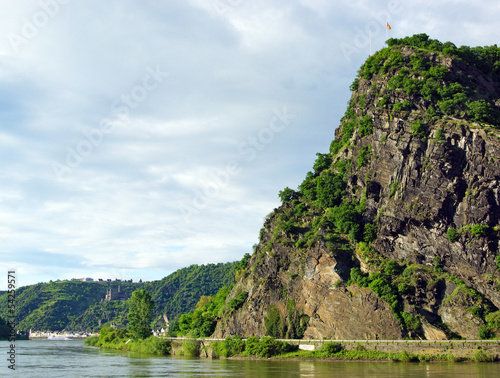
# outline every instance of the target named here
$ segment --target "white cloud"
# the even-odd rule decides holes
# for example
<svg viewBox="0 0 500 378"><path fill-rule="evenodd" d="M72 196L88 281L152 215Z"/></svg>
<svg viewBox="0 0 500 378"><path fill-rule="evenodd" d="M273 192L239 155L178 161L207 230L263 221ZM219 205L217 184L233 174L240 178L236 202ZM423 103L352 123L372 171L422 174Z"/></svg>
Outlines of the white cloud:
<svg viewBox="0 0 500 378"><path fill-rule="evenodd" d="M313 165L316 152L326 152L350 95L348 88L359 67L369 54L369 44L356 45L356 38L375 22L380 27L372 33L372 51L382 48L386 34L383 19L392 3L400 11L391 13L389 38L424 32L439 40L472 45L496 44L500 33L496 27L500 6L485 2L385 1L359 0L342 3L322 0L194 1L69 1L62 4L44 21L39 0L18 2L3 2L0 20L0 106L0 258L10 267L18 267L20 283L26 284L71 277L158 279L179 268L195 263L224 262L241 258L257 240L264 216L280 203L276 194L285 186L296 187ZM54 172L53 164L67 165L70 152L86 147L91 150L60 177ZM273 118L284 106L296 116L279 131L268 132ZM26 22L33 22L35 16L46 23L30 35ZM157 82L149 80L152 69L165 73ZM341 44L356 47L347 58ZM114 126L98 138L103 123ZM25 39L18 45L12 42L14 33Z"/></svg>

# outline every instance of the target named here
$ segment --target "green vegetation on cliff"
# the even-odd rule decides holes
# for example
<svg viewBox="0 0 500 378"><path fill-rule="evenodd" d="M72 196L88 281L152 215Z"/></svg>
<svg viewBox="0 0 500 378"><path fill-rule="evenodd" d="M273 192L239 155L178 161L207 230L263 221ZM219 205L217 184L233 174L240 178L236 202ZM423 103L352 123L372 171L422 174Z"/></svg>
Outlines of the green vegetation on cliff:
<svg viewBox="0 0 500 378"><path fill-rule="evenodd" d="M177 322L175 322L170 331L171 336L184 336L189 335L195 337L210 337L215 330L216 325L219 318L226 316L241 306L242 303L247 299L248 293L244 291L237 292L237 295L226 303L227 297L233 285L232 281L230 286L224 286L214 296L201 296L194 309L186 313L181 315ZM246 269L250 256L246 253L242 260L235 263L234 268L237 275Z"/></svg>
<svg viewBox="0 0 500 378"><path fill-rule="evenodd" d="M423 33L411 37L388 40L388 46L369 57L361 67L351 87L352 95L328 153L318 153L312 169L296 190L287 187L278 193L283 204L267 216L250 263L228 295L228 301L252 287L251 293L238 309L221 317L217 327L217 336L257 334L284 337L294 323L292 337L336 337L443 338L492 338L500 335L495 316L500 306L500 201L499 194L500 124L500 48L493 46L471 48L433 40ZM352 310L352 316L360 316L357 324L341 320L333 303L340 303ZM374 315L375 308L387 318L387 324L380 327L366 327L362 319ZM292 300L295 305L295 316L287 311ZM363 296L365 303L354 301L353 295ZM377 302L370 292L387 304ZM380 323L380 319L374 318L369 321ZM304 323L296 321L304 316Z"/></svg>
<svg viewBox="0 0 500 378"><path fill-rule="evenodd" d="M170 331L171 336L181 336L190 335L196 337L210 337L214 332L218 317L224 312L226 299L231 287L222 287L216 295L212 297L208 296L202 296L196 306L195 309L186 314L182 314L179 319L174 325Z"/></svg>
<svg viewBox="0 0 500 378"><path fill-rule="evenodd" d="M286 301L286 315L282 316L276 305L271 305L268 309L264 322L265 321L266 330L268 335L275 338L298 339L302 338L309 322L309 316L305 315L304 313L297 310L295 301L292 298Z"/></svg>
<svg viewBox="0 0 500 378"><path fill-rule="evenodd" d="M423 336L420 320L416 315L403 311L404 303L412 302L411 298L415 293L415 282L411 282L410 264L407 260L399 262L385 258L382 251L378 252L369 244L377 239L377 219L367 211L366 201L375 183L371 178L376 172L366 171L365 188L361 193L355 186L348 190L348 182L353 172L367 165L372 155L372 145L363 143L363 138L374 132L373 116L377 113L377 108L389 113L389 121L395 116L408 118L411 112L424 109L425 117L411 121L411 135L425 142L430 132L430 123L445 117L459 117L470 122L478 122L500 129L500 111L498 107L498 88L494 88L500 78L500 49L495 46L470 48L466 46L458 48L451 43L442 43L422 34L400 39L390 39L387 47L368 58L351 87L352 91L360 91L361 80L372 83L368 93L353 96L345 115L337 138L332 142L330 154L319 154L314 166L314 172L309 172L297 192L287 188L279 194L285 207L278 215L278 221L273 236L280 235L280 239L272 242L286 243L289 239L298 247L310 247L322 240L332 253L339 250L338 242L344 238L344 244L354 244L358 256L371 270L370 274L363 273L356 265L350 269L350 282L369 288L390 305L394 314L408 334ZM484 321L485 316L496 307L479 292L459 279L443 273L442 267L431 274L434 286L446 279L457 282L471 298L465 307L475 316ZM460 235L475 237L489 237L490 226L481 224L463 226L458 232L452 227L447 229L447 238L451 243L459 240ZM337 156L342 148L358 148L356 169L353 169L352 158L341 158ZM490 80L489 86L479 81L477 77L466 74L467 69L479 71ZM490 321L480 336L492 336L494 327ZM390 198L394 197L400 182L394 181L391 186ZM439 128L435 138L444 141L443 128ZM358 147L353 145L353 135L358 134ZM370 109L366 107L368 96L372 97ZM399 94L405 101L395 101ZM271 306L267 313L273 313ZM304 212L312 217L304 217ZM277 230L285 231L278 235ZM381 99L375 102L373 97ZM343 247L344 252L350 248Z"/></svg>
<svg viewBox="0 0 500 378"><path fill-rule="evenodd" d="M455 65L468 65L490 79L493 84L500 80L500 48L494 46L480 47L456 46L450 42L444 43L431 39L425 33L400 39L392 38L388 40L388 47L379 51L368 59L361 68L359 73L362 78L368 80L377 75L391 75L387 89L393 92L401 91L410 96L416 96L430 102L427 112L429 117L436 118L446 116L455 116L472 121L486 123L500 127L500 112L495 105L496 98L490 96L494 91L493 87L488 94L478 85L477 78L453 72L449 66L438 61L453 61ZM406 57L402 50L410 47L418 53ZM413 108L413 104L409 100L404 108ZM401 111L403 107L394 105L392 110ZM381 98L388 100L389 96ZM391 106L385 106L390 110Z"/></svg>

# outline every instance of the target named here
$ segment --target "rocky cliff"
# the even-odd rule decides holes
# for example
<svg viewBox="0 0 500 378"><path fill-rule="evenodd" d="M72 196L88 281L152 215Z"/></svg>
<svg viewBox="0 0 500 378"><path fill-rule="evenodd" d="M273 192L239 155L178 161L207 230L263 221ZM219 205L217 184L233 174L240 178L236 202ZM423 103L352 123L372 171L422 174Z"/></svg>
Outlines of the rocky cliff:
<svg viewBox="0 0 500 378"><path fill-rule="evenodd" d="M425 34L401 39L390 39L387 47L370 57L360 69L351 87L352 97L328 153L319 155L313 167L297 190L286 188L279 195L284 203L267 217L248 267L239 274L228 301L246 291L246 300L235 309L219 319L215 336L222 337L233 334L302 338L370 339L425 338L429 339L493 337L497 333L500 303L499 243L500 229L500 49L495 46L472 48L431 40Z"/></svg>

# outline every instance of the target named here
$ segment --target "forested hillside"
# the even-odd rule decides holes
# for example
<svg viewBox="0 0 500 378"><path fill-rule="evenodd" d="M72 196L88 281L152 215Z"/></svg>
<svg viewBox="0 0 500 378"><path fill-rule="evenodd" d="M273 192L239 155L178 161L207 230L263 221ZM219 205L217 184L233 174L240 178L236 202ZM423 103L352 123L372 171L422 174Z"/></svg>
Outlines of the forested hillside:
<svg viewBox="0 0 500 378"><path fill-rule="evenodd" d="M123 292L130 295L135 290L145 285L141 283L117 282L92 282L70 281L60 281L56 282L42 283L21 287L16 290L17 330L28 330L32 328L36 330L47 330L60 331L73 324L74 320L90 306L98 303L105 298L107 290L111 288L116 291L119 285ZM0 298L0 316L6 315L7 305L7 295L3 294ZM85 324L82 329L85 329Z"/></svg>
<svg viewBox="0 0 500 378"><path fill-rule="evenodd" d="M136 283L121 281L101 282L61 281L37 284L18 288L16 294L17 330L28 330L59 331L63 330L81 332L97 331L103 326L110 325L123 326L127 324L128 300L115 300L105 301L106 294L110 288L114 293L118 293L118 288L125 298L129 297L136 289L145 289L151 294L155 302L155 309L154 316L157 328L165 325L163 315L167 316L169 320L173 320L183 313L190 311L202 295L213 295L223 286L231 285L234 281L235 267L239 263L220 263L218 264L196 265L181 269L158 281L143 283ZM7 313L7 294L2 294L0 298L0 316L5 317Z"/></svg>
<svg viewBox="0 0 500 378"><path fill-rule="evenodd" d="M233 285L235 274L240 262L234 262L232 263L224 263L204 265L194 265L179 270L159 281L148 283L145 287L151 294L156 305L154 315L157 319L165 313L169 320L174 320L182 314L187 312L194 308L201 296L207 296L216 294L221 287Z"/></svg>
<svg viewBox="0 0 500 378"><path fill-rule="evenodd" d="M4 339L8 339L9 333L9 328L6 321L1 317L0 318L0 340Z"/></svg>

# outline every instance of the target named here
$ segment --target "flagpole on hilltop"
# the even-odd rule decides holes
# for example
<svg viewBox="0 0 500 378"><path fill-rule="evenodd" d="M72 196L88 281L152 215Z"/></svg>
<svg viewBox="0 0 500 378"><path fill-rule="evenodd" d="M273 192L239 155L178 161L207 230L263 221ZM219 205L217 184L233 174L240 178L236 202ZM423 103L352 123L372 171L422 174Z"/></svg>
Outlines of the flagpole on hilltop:
<svg viewBox="0 0 500 378"><path fill-rule="evenodd" d="M388 31L391 30L391 26L389 24L387 20L386 22L386 42L388 39Z"/></svg>

